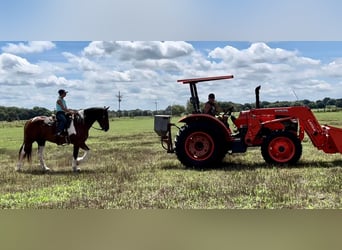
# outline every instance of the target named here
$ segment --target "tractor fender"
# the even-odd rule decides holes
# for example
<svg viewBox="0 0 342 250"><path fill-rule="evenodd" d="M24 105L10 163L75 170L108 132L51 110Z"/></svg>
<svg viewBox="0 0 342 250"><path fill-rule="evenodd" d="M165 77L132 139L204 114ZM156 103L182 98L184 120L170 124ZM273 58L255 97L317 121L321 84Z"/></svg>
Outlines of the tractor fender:
<svg viewBox="0 0 342 250"><path fill-rule="evenodd" d="M182 123L187 123L185 124L195 123L200 123L200 122L204 123L209 126L212 126L213 129L217 129L218 131L222 131L223 134L227 141L230 141L231 139L231 132L229 128L221 121L217 118L213 116L206 114L193 114L189 115L182 118L177 122Z"/></svg>

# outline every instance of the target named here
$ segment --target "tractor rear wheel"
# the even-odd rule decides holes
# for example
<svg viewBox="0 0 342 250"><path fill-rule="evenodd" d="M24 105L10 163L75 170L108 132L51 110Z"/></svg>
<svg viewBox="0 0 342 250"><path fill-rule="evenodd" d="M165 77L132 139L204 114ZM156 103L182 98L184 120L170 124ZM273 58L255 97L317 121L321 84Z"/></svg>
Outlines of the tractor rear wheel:
<svg viewBox="0 0 342 250"><path fill-rule="evenodd" d="M261 152L264 159L267 163L272 164L296 164L300 158L302 153L302 147L300 139L293 133L285 131L280 131L282 132L277 132L273 133L266 138L261 147Z"/></svg>
<svg viewBox="0 0 342 250"><path fill-rule="evenodd" d="M222 161L227 151L225 146L224 137L217 130L213 128L210 129L204 125L192 124L190 125L186 125L181 128L176 138L175 143L175 152L177 156L181 163L187 167L203 168L210 167Z"/></svg>

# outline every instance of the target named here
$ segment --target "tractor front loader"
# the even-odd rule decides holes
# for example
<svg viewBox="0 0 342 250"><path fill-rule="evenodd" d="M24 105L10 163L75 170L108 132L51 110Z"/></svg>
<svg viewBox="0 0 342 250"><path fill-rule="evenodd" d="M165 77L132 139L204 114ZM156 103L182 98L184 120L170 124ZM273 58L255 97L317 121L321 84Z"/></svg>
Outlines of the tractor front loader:
<svg viewBox="0 0 342 250"><path fill-rule="evenodd" d="M171 116L155 116L155 120L154 129L161 139L161 143L168 153L175 153L182 164L188 167L204 168L209 167L221 162L227 153L245 153L248 147L260 147L262 156L267 163L272 164L296 164L302 155L302 143L305 133L309 137L316 148L327 153L342 153L342 129L326 125L320 125L310 108L305 106L269 108L259 108L259 94L260 86L255 89L256 97L256 108L240 112L237 118L231 114L231 110L224 114L225 118L202 114L201 112L197 90L197 84L201 82L234 78L231 74L226 76L211 77L177 80L184 84L189 84L191 96L190 100L193 105L193 113L180 119L179 122L184 124L178 131L174 143L172 141L171 128L176 124L171 124ZM225 121L228 116L235 127L234 132Z"/></svg>

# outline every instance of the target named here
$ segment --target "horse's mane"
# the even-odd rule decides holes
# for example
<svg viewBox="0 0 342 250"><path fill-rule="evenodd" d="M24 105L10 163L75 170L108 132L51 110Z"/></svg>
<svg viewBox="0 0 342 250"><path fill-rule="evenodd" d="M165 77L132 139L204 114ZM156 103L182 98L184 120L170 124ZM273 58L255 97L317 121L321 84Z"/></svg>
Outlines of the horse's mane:
<svg viewBox="0 0 342 250"><path fill-rule="evenodd" d="M99 111L103 111L107 110L107 108L99 107L90 107L92 108L83 109L84 116L87 116L93 114L98 114Z"/></svg>
<svg viewBox="0 0 342 250"><path fill-rule="evenodd" d="M97 107L92 107L90 108L82 109L77 112L77 120L83 122L89 118L92 119L96 118L96 115L97 117L99 111L105 111L109 108Z"/></svg>

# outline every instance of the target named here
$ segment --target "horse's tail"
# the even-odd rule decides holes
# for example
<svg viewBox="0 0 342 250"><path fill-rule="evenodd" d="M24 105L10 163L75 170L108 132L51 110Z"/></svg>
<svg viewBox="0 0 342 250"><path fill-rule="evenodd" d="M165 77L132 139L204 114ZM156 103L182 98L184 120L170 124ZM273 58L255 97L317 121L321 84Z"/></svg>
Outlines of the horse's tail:
<svg viewBox="0 0 342 250"><path fill-rule="evenodd" d="M32 150L32 143L23 143L21 147L20 146L19 155L19 160L22 159L27 158L28 162L29 161L31 160Z"/></svg>
<svg viewBox="0 0 342 250"><path fill-rule="evenodd" d="M24 141L21 147L20 146L19 155L19 160L23 160L25 157L29 161L31 160L32 150L32 141L31 143L28 137L28 128L31 121L32 120L30 120L26 122L24 126Z"/></svg>

